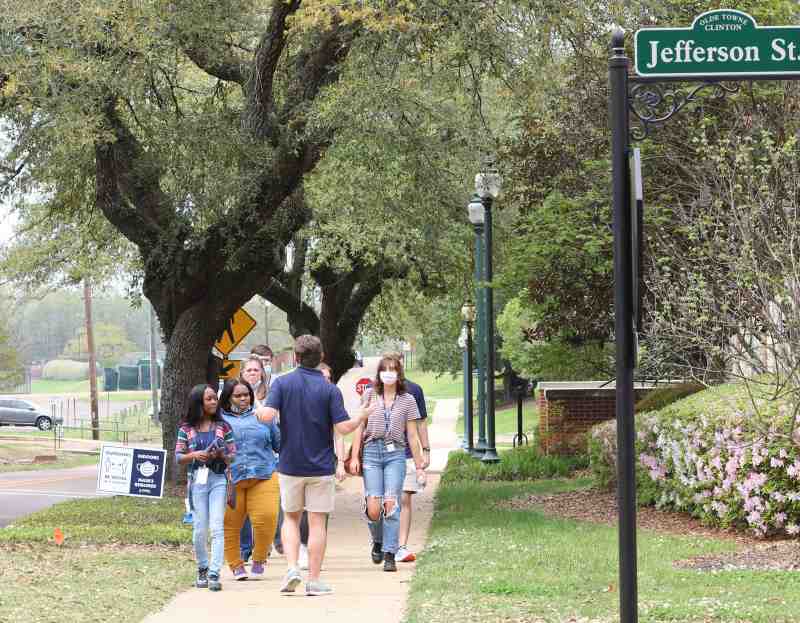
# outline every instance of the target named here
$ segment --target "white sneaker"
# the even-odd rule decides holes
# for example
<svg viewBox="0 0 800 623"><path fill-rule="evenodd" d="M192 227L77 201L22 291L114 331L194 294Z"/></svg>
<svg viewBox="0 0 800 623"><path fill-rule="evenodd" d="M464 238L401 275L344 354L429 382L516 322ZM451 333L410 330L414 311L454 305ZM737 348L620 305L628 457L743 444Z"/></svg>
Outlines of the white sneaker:
<svg viewBox="0 0 800 623"><path fill-rule="evenodd" d="M298 557L298 565L301 570L309 570L309 560L308 549L306 545L300 544L299 552Z"/></svg>
<svg viewBox="0 0 800 623"><path fill-rule="evenodd" d="M416 560L416 556L412 551L408 550L406 546L402 546L396 551L395 559L400 562L412 562Z"/></svg>

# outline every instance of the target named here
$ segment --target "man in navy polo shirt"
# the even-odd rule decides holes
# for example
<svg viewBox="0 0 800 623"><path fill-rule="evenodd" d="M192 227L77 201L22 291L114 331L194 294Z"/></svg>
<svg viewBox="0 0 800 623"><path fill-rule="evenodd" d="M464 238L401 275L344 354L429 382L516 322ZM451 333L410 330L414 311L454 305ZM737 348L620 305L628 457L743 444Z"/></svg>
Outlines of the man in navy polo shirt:
<svg viewBox="0 0 800 623"><path fill-rule="evenodd" d="M336 460L334 452L334 429L341 435L346 435L355 430L369 415L364 408L355 419L350 419L345 409L342 394L337 386L328 382L317 368L322 358L321 340L311 335L301 335L295 341L294 350L299 366L296 370L274 380L266 400L266 408L274 417L278 417L281 434L281 448L278 466L280 476L281 506L284 512L282 540L288 565L288 570L280 590L284 593L293 593L302 580L297 564L299 551L299 523L304 508L309 513L309 573L306 589L306 595L325 595L334 592L319 577L326 546L326 517L334 509Z"/></svg>

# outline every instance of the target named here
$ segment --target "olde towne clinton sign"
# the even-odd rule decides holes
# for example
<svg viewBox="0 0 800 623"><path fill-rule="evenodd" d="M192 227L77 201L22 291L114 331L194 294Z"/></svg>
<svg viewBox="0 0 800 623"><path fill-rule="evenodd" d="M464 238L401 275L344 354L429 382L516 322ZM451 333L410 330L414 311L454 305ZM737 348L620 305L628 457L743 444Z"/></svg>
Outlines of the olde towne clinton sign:
<svg viewBox="0 0 800 623"><path fill-rule="evenodd" d="M690 28L648 28L637 31L635 35L635 69L640 76L653 77L730 76L743 75L780 75L800 73L800 26L759 27L751 16L738 10L721 9L704 13L696 17Z"/></svg>

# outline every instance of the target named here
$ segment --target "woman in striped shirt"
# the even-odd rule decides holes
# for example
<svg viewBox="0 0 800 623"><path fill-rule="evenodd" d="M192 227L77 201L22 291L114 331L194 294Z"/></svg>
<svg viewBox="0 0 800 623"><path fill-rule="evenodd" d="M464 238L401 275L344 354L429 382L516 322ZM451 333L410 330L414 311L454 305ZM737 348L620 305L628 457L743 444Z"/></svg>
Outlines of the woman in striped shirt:
<svg viewBox="0 0 800 623"><path fill-rule="evenodd" d="M415 399L406 390L402 362L396 355L384 355L380 361L372 389L365 393L364 404L370 415L366 424L355 432L352 454L355 459L352 464L355 471L359 468L358 456L363 443L362 469L364 482L367 520L372 539L371 559L376 564L384 563L384 571L396 571L395 554L399 546L400 506L402 489L405 476L405 432L407 435L416 468L417 479L421 484L425 482L424 460L419 448L417 425L420 415Z"/></svg>
<svg viewBox="0 0 800 623"><path fill-rule="evenodd" d="M198 568L196 586L217 591L221 589L220 572L223 561L224 535L224 521L228 479L227 474L228 464L233 460L236 450L232 429L219 415L216 389L206 385L197 385L189 392L189 407L177 433L175 456L178 464L188 466L187 473L190 503L194 512L193 541ZM211 555L209 560L207 541L209 531L211 535Z"/></svg>

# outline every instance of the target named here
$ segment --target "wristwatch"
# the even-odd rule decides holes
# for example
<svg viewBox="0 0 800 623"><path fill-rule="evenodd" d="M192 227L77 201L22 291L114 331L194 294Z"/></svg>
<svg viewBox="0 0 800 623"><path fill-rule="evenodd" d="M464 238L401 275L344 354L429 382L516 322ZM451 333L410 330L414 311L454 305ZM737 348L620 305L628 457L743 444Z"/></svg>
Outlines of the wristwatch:
<svg viewBox="0 0 800 623"><path fill-rule="evenodd" d="M429 447L427 448L423 447L422 450L425 452L430 452L430 448Z"/></svg>

